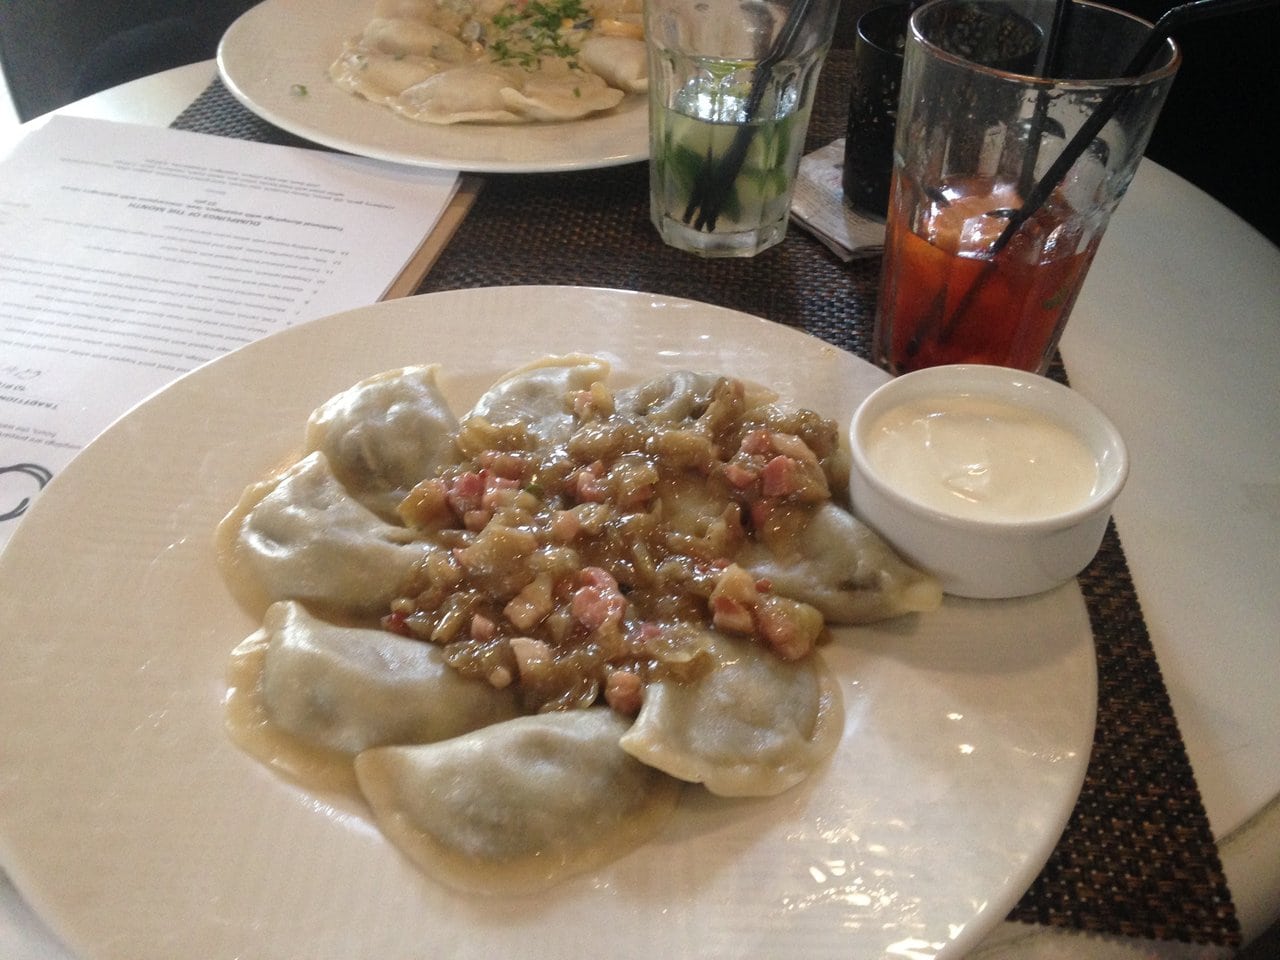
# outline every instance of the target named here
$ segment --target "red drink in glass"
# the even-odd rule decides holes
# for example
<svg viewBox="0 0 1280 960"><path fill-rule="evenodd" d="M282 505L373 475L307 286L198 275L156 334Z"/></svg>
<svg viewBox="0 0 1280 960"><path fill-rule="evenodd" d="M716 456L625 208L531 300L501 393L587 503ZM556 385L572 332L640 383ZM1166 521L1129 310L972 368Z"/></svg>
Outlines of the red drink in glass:
<svg viewBox="0 0 1280 960"><path fill-rule="evenodd" d="M986 363L1040 372L1046 369L1102 235L1100 229L1087 230L1080 216L1056 193L993 255L991 250L1008 223L1008 214L1022 203L1013 186L978 177L948 180L925 196L899 170L889 217L875 338L876 360L895 373L950 363Z"/></svg>

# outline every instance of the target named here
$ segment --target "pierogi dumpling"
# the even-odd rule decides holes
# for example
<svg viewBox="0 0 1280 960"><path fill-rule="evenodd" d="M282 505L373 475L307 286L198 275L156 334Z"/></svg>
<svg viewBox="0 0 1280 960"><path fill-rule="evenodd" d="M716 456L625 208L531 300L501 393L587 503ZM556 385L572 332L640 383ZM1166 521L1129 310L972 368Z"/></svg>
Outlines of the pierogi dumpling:
<svg viewBox="0 0 1280 960"><path fill-rule="evenodd" d="M441 743L416 747L387 747L366 751L356 757L357 780L383 833L422 869L457 889L483 893L530 892L547 887L566 876L598 867L623 855L660 830L675 807L680 789L678 782L630 757L617 743L629 722L606 707L529 715Z"/></svg>
<svg viewBox="0 0 1280 960"><path fill-rule="evenodd" d="M441 72L441 65L422 59L372 51L366 52L345 50L330 68L330 76L336 83L372 102L393 107L405 91Z"/></svg>
<svg viewBox="0 0 1280 960"><path fill-rule="evenodd" d="M721 377L715 374L680 370L655 377L633 387L617 391L614 397L615 409L626 415L644 418L655 423L671 424L694 420L702 414L711 400L712 390Z"/></svg>
<svg viewBox="0 0 1280 960"><path fill-rule="evenodd" d="M412 119L441 124L476 122L516 122L520 116L508 108L504 95L517 81L512 71L491 63L473 63L441 71L402 92L396 103L398 112Z"/></svg>
<svg viewBox="0 0 1280 960"><path fill-rule="evenodd" d="M445 739L519 714L513 692L462 678L444 663L440 649L380 630L334 625L311 615L301 604L287 600L269 607L262 627L236 646L229 661L226 726L231 739L257 760L307 788L358 796L353 764L354 755L367 747L391 743L419 743Z"/></svg>
<svg viewBox="0 0 1280 960"><path fill-rule="evenodd" d="M440 647L381 630L335 625L316 618L297 602L274 603L263 621L268 642L261 678L261 695L266 714L274 724L290 734L322 748L353 755L376 745L434 743L515 717L520 713L514 692L464 678L446 664Z"/></svg>
<svg viewBox="0 0 1280 960"><path fill-rule="evenodd" d="M325 455L317 450L277 476L249 487L218 530L224 571L247 607L264 610L272 601L296 599L318 610L354 616L383 613L426 548L414 542L411 530L388 524L352 497L335 476Z"/></svg>
<svg viewBox="0 0 1280 960"><path fill-rule="evenodd" d="M367 24L361 36L361 41L364 46L380 52L402 57L413 56L431 59L446 65L463 64L472 60L467 44L439 27L419 19L407 18L375 18Z"/></svg>
<svg viewBox="0 0 1280 960"><path fill-rule="evenodd" d="M516 115L539 121L554 121L571 120L614 107L623 100L623 92L610 86L599 76L578 71L549 70L525 77L520 85L509 87L499 92L503 102Z"/></svg>
<svg viewBox="0 0 1280 960"><path fill-rule="evenodd" d="M642 93L648 91L647 48L643 41L627 37L607 36L594 36L584 41L580 50L580 58L587 67L601 76L609 85L630 93Z"/></svg>
<svg viewBox="0 0 1280 960"><path fill-rule="evenodd" d="M820 657L812 656L800 661L784 661L756 643L723 635L710 635L711 668L696 680L680 682L661 680L646 687L644 703L634 725L620 738L621 747L639 760L680 779L703 784L710 792L724 796L768 796L778 794L802 781L834 751L843 728L843 709L837 689Z"/></svg>
<svg viewBox="0 0 1280 960"><path fill-rule="evenodd" d="M516 422L527 425L529 432L543 442L553 444L565 441L573 425L573 411L567 400L569 391L583 390L607 376L610 366L603 359L582 355L569 355L562 357L550 357L516 369L497 381L474 405L469 415L482 418L496 427Z"/></svg>
<svg viewBox="0 0 1280 960"><path fill-rule="evenodd" d="M313 412L306 427L306 450L323 452L338 479L353 497L389 523L398 523L397 507L410 490L422 479L433 475L440 467L458 460L452 437L457 422L438 386L436 364L391 370L366 379L328 400Z"/></svg>
<svg viewBox="0 0 1280 960"><path fill-rule="evenodd" d="M933 611L941 604L942 592L937 580L904 562L876 533L844 509L830 502L819 507L796 541L796 552L780 556L756 542L745 547L736 562L758 577L770 580L777 592L818 608L830 623L855 625L869 623L906 614Z"/></svg>

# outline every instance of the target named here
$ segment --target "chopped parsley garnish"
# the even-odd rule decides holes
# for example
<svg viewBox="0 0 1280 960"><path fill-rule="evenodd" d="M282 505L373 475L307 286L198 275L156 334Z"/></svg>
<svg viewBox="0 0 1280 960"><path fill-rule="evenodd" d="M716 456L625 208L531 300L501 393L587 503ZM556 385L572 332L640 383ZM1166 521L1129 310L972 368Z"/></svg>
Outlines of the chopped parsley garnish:
<svg viewBox="0 0 1280 960"><path fill-rule="evenodd" d="M531 0L521 8L510 2L492 18L492 24L502 35L493 37L487 46L496 60L515 62L527 67L534 65L539 57L549 55L572 61L578 50L562 31L567 21L571 30L588 18L588 11L582 0Z"/></svg>

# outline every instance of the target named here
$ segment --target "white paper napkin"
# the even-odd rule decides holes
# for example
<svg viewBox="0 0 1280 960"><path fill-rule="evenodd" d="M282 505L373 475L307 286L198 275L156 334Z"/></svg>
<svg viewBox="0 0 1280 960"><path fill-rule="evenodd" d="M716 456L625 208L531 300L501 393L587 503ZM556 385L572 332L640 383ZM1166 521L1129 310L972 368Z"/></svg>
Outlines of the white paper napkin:
<svg viewBox="0 0 1280 960"><path fill-rule="evenodd" d="M859 258L879 255L883 248L885 226L883 221L860 215L843 202L842 177L844 138L840 138L820 149L801 158L791 205L791 219L810 232L846 262Z"/></svg>

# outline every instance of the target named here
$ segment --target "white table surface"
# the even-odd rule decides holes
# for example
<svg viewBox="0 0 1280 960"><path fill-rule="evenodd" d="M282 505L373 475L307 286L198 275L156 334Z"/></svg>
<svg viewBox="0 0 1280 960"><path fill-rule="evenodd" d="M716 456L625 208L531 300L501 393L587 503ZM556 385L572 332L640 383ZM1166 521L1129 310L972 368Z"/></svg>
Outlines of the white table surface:
<svg viewBox="0 0 1280 960"><path fill-rule="evenodd" d="M1280 555L1280 250L1223 206L1174 174L1146 160L1110 226L1061 344L1073 387L1102 407L1114 420L1130 446L1131 478L1115 509L1116 522L1153 644L1223 862L1247 943L1280 917ZM205 88L216 72L211 60L134 81L61 109L63 114L165 126ZM984 958L1135 957L1204 957L1203 947L1057 935L1006 923L976 955ZM0 873L0 956L12 960L61 960L68 955ZM43 119L0 135L0 157Z"/></svg>

